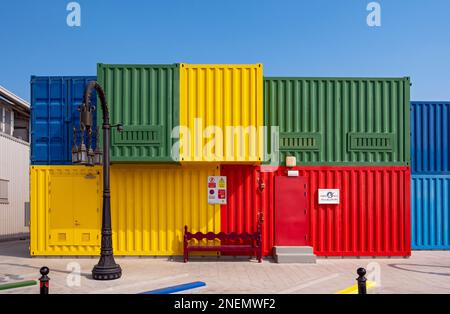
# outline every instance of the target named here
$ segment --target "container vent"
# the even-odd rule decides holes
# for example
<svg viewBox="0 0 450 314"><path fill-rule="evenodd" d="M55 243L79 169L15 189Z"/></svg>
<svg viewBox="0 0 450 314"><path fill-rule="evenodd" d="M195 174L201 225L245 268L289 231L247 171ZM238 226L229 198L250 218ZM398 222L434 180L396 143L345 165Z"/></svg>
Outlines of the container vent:
<svg viewBox="0 0 450 314"><path fill-rule="evenodd" d="M393 151L395 138L393 133L349 133L348 142L349 140L349 151L384 151L389 152Z"/></svg>
<svg viewBox="0 0 450 314"><path fill-rule="evenodd" d="M297 151L317 151L320 149L321 139L321 134L317 133L280 133L280 150Z"/></svg>
<svg viewBox="0 0 450 314"><path fill-rule="evenodd" d="M162 135L162 126L125 126L123 132L119 132L117 131L113 132L113 137L112 139L113 145L119 146L132 145L160 145L162 141L161 137Z"/></svg>

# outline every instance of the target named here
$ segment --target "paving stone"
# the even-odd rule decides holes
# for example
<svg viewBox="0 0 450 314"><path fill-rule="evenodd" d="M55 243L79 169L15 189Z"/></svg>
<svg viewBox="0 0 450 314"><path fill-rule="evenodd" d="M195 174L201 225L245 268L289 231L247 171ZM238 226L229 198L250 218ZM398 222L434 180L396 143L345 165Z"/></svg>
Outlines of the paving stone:
<svg viewBox="0 0 450 314"><path fill-rule="evenodd" d="M367 267L370 262L379 263L381 274L381 286L370 290L369 293L379 294L392 293L450 293L450 251L415 251L409 259L378 258L374 259L318 259L316 264L277 264L267 259L260 264L253 260L228 258L224 260L215 258L198 258L186 264L179 259L172 260L167 258L115 258L123 270L123 277L115 281L96 281L89 278L92 267L97 263L97 258L30 258L27 253L28 241L0 242L0 278L4 278L6 274L24 277L20 280L39 279L39 268L45 265L50 268L50 293L129 293L133 294L193 281L203 281L208 285L199 289L195 289L185 292L190 294L229 293L266 293L273 294L285 291L292 293L334 293L355 284L356 272L357 267ZM77 262L81 268L80 286L71 285L73 273L67 269L68 263ZM38 285L29 287L0 291L0 293L39 293ZM7 278L8 283L14 281Z"/></svg>

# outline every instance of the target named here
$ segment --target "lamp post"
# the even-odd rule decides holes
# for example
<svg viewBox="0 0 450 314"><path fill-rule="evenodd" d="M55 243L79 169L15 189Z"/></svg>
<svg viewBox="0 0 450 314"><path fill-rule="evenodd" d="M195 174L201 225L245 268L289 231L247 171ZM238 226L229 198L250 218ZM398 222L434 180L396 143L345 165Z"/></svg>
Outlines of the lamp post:
<svg viewBox="0 0 450 314"><path fill-rule="evenodd" d="M90 81L86 87L84 93L83 103L80 110L80 127L82 132L81 137L81 146L84 146L84 132L83 125L88 126L87 130L89 135L89 149L84 148L79 150L82 154L86 154L78 161L83 164L86 156L88 157L88 165L101 161L101 152L98 148L93 152L91 145L92 140L92 114L96 107L90 105L90 97L93 90L96 90L101 103L103 116L103 126L102 124L103 133L103 197L102 220L101 253L99 261L94 267L92 271L92 277L96 280L112 280L120 278L122 273L121 267L115 262L113 254L110 201L110 173L109 162L110 164L109 152L111 127L117 127L120 132L123 126L119 125L111 126L109 120L109 112L104 92L101 86L95 81ZM98 140L98 130L96 135ZM97 141L97 147L100 144Z"/></svg>

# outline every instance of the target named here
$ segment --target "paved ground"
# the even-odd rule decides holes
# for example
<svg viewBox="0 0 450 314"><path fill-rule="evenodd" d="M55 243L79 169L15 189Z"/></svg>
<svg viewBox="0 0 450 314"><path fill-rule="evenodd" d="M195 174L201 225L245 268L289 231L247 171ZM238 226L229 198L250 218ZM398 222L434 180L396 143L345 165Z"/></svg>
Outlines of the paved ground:
<svg viewBox="0 0 450 314"><path fill-rule="evenodd" d="M369 293L450 293L450 251L414 252L411 258L373 259L319 259L317 263L312 265L294 264L277 264L267 259L261 265L253 260L226 258L218 260L214 258L195 258L186 265L177 259L171 260L164 258L116 258L123 270L123 276L120 280L103 282L95 281L90 278L91 270L98 258L29 258L27 250L29 241L0 242L0 284L24 280L38 279L39 275L39 268L46 264L51 270L51 293L137 293L193 281L204 281L207 286L188 291L189 293L334 293L355 284L356 268L362 266L374 270L379 269L381 285L369 291ZM0 293L38 293L38 286L0 291ZM73 267L81 266L81 277L71 274Z"/></svg>

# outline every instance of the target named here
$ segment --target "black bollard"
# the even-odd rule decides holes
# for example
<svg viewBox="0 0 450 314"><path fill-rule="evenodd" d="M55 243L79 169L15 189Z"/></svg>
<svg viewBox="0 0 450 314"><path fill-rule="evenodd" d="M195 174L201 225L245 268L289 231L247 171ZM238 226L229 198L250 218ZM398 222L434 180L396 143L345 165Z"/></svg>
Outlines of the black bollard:
<svg viewBox="0 0 450 314"><path fill-rule="evenodd" d="M357 269L358 278L356 279L358 284L358 294L367 294L367 290L366 283L367 280L365 276L366 275L366 271L363 267Z"/></svg>
<svg viewBox="0 0 450 314"><path fill-rule="evenodd" d="M40 294L49 294L49 283L50 279L47 275L49 274L49 268L45 266L40 269L41 276L42 275L39 279L40 283Z"/></svg>

